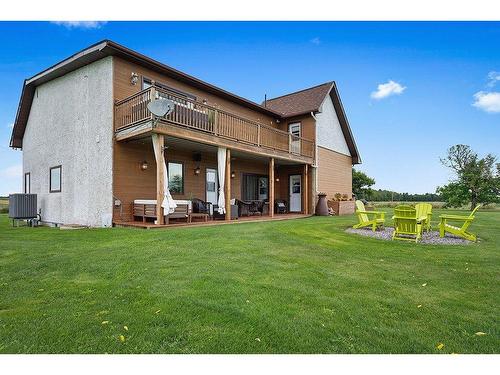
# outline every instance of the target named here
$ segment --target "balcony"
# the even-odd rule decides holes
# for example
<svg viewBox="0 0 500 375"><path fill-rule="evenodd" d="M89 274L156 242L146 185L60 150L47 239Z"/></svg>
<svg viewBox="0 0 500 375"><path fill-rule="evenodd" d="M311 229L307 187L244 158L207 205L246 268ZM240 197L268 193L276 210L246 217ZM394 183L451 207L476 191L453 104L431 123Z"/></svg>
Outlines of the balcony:
<svg viewBox="0 0 500 375"><path fill-rule="evenodd" d="M196 136L196 139L212 139L225 146L236 148L250 148L264 155L284 156L289 159L296 159L310 163L314 162L315 146L313 141L280 130L242 117L237 115L185 97L174 92L155 87L151 87L115 103L115 133L118 140L126 139L153 130L153 117L146 107L152 98L165 98L173 101L175 105L174 111L158 121L154 130L160 132L168 129L181 128L190 131L182 133L184 137L190 138L190 134Z"/></svg>

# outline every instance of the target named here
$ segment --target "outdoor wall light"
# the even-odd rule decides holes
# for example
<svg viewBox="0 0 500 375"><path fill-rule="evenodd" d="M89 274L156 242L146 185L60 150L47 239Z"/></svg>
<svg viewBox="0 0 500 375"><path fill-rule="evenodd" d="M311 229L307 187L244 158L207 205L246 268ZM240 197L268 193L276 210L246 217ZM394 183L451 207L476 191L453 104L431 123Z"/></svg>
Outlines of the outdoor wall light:
<svg viewBox="0 0 500 375"><path fill-rule="evenodd" d="M278 182L280 181L279 177L276 177L275 181Z"/></svg>
<svg viewBox="0 0 500 375"><path fill-rule="evenodd" d="M143 171L147 170L148 166L148 162L147 161L143 161L140 165L140 169Z"/></svg>
<svg viewBox="0 0 500 375"><path fill-rule="evenodd" d="M231 178L235 179L233 178L235 178L235 173L233 170L231 173Z"/></svg>
<svg viewBox="0 0 500 375"><path fill-rule="evenodd" d="M198 165L194 170L194 174L197 175L199 175L201 171L200 167Z"/></svg>
<svg viewBox="0 0 500 375"><path fill-rule="evenodd" d="M138 81L139 77L140 76L136 73L132 72L131 75L131 83L132 85L136 85Z"/></svg>

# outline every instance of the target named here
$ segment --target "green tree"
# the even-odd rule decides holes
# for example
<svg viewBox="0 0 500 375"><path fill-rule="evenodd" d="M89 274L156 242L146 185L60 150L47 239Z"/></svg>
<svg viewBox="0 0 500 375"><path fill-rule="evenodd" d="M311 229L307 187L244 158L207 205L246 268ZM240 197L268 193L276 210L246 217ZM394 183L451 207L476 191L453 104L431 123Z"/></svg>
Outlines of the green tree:
<svg viewBox="0 0 500 375"><path fill-rule="evenodd" d="M363 198L367 199L371 196L372 192L371 186L375 184L375 180L364 173L360 171L358 171L353 168L352 171L352 186L353 192L357 198Z"/></svg>
<svg viewBox="0 0 500 375"><path fill-rule="evenodd" d="M455 173L455 179L448 184L437 188L437 193L441 194L448 206L455 207L470 203L471 210L479 203L486 204L500 201L500 168L499 163L496 163L496 157L490 153L483 158L481 158L467 145L458 144L449 148L446 157L441 159L441 162Z"/></svg>

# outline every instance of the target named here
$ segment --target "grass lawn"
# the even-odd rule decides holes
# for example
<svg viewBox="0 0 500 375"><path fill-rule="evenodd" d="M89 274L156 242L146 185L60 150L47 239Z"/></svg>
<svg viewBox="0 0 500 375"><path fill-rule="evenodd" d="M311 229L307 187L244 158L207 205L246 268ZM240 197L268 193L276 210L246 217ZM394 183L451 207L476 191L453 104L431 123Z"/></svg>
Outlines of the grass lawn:
<svg viewBox="0 0 500 375"><path fill-rule="evenodd" d="M387 242L345 233L344 229L354 223L354 217L318 217L286 221L165 230L114 229L66 230L43 228L10 228L7 215L0 215L0 352L11 353L388 353L499 353L500 279L500 212L479 212L471 228L481 239L480 243L463 246L434 246L400 242ZM441 351L436 348L439 343L445 344Z"/></svg>

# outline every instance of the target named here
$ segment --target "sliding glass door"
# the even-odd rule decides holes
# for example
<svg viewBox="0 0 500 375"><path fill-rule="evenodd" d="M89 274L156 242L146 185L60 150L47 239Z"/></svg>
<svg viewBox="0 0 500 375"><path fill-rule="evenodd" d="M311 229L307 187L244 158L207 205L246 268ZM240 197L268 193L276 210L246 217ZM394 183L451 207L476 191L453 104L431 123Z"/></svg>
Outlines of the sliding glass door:
<svg viewBox="0 0 500 375"><path fill-rule="evenodd" d="M269 196L268 191L269 183L268 176L263 175L251 174L243 174L242 179L242 200L246 201L263 200L267 200Z"/></svg>

